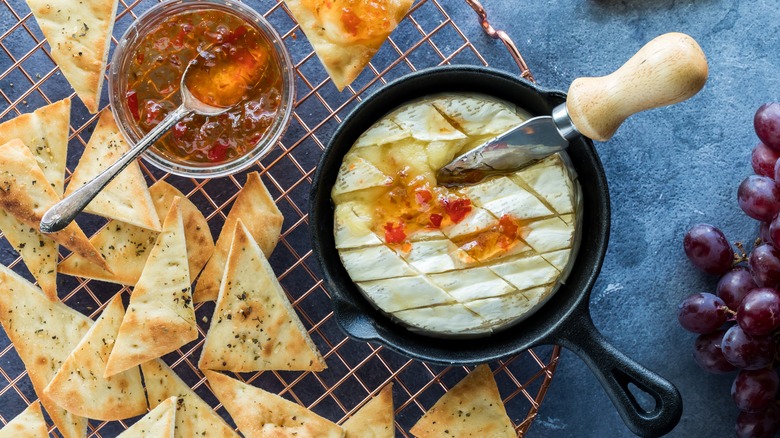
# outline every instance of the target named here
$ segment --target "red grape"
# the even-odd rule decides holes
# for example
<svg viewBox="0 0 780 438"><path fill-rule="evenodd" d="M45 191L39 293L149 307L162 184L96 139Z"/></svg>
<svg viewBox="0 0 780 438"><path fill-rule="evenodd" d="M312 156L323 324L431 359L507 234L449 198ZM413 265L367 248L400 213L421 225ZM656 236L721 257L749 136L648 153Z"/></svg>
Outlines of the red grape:
<svg viewBox="0 0 780 438"><path fill-rule="evenodd" d="M767 241L777 248L780 247L780 213L770 222L767 229L769 240Z"/></svg>
<svg viewBox="0 0 780 438"><path fill-rule="evenodd" d="M748 258L742 243L735 244L736 250L732 248L722 231L712 225L700 224L693 226L684 236L683 245L687 257L698 269L711 274L721 275L714 294L702 293L689 296L678 307L678 320L683 328L699 334L694 343L693 358L699 367L710 373L723 374L740 369L731 387L731 397L740 411L735 427L737 438L780 438L780 369L775 369L780 363L780 102L763 104L754 115L754 129L760 141L752 149L751 162L755 175L750 175L742 181L737 190L738 205L746 215L760 222L759 233Z"/></svg>
<svg viewBox="0 0 780 438"><path fill-rule="evenodd" d="M771 148L760 142L754 147L751 156L751 164L756 174L772 178L775 178L775 169L776 163L780 157L780 151Z"/></svg>
<svg viewBox="0 0 780 438"><path fill-rule="evenodd" d="M734 258L734 254L728 241L722 231L712 225L706 224L696 224L685 235L683 242L684 250L690 261L697 267L705 272L712 274L720 275L726 272L732 265Z"/></svg>
<svg viewBox="0 0 780 438"><path fill-rule="evenodd" d="M773 102L762 105L757 111L754 117L754 129L760 140L769 147L780 150L780 103Z"/></svg>
<svg viewBox="0 0 780 438"><path fill-rule="evenodd" d="M780 181L780 167L778 166L778 162L780 162L780 158L777 163L776 161L775 164L773 174L772 176L773 178L776 182Z"/></svg>
<svg viewBox="0 0 780 438"><path fill-rule="evenodd" d="M740 207L749 217L763 221L771 221L780 209L780 186L771 178L765 176L751 175L746 178L740 185L738 189L738 203Z"/></svg>
<svg viewBox="0 0 780 438"><path fill-rule="evenodd" d="M721 347L724 357L732 364L741 369L754 370L769 366L773 361L776 351L776 346L771 336L753 336L746 334L737 324L728 329L722 340Z"/></svg>
<svg viewBox="0 0 780 438"><path fill-rule="evenodd" d="M695 341L693 357L696 362L702 369L708 372L717 374L727 373L738 369L726 360L721 349L722 338L726 332L725 330L719 330L712 333L699 335Z"/></svg>
<svg viewBox="0 0 780 438"><path fill-rule="evenodd" d="M775 371L771 369L762 369L750 371L746 370L740 371L733 383L731 391L732 398L739 409L748 412L760 412L765 410L771 406L774 402L780 385L780 379Z"/></svg>
<svg viewBox="0 0 780 438"><path fill-rule="evenodd" d="M758 287L754 281L752 275L748 269L738 266L726 273L719 281L716 288L716 293L730 309L735 310L737 309L745 296L753 289Z"/></svg>
<svg viewBox="0 0 780 438"><path fill-rule="evenodd" d="M703 334L714 332L726 322L728 315L725 309L725 303L718 297L709 293L698 293L686 298L678 307L678 320L683 328L692 332Z"/></svg>
<svg viewBox="0 0 780 438"><path fill-rule="evenodd" d="M735 430L738 438L774 438L777 433L780 429L780 409L776 406L772 406L765 411L757 413L741 412L738 416Z"/></svg>
<svg viewBox="0 0 780 438"><path fill-rule="evenodd" d="M751 253L749 259L749 265L755 281L758 286L763 287L777 287L780 283L780 252L769 244L763 244L756 247Z"/></svg>
<svg viewBox="0 0 780 438"><path fill-rule="evenodd" d="M780 327L780 292L772 288L759 288L752 291L746 295L737 311L736 320L740 327L749 335L764 335L769 333Z"/></svg>

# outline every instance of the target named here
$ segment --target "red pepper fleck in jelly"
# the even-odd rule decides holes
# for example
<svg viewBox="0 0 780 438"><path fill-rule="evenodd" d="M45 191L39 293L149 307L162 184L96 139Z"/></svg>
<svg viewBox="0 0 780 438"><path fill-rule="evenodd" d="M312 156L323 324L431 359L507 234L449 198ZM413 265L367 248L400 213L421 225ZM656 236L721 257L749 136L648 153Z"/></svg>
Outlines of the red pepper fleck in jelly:
<svg viewBox="0 0 780 438"><path fill-rule="evenodd" d="M216 141L212 147L208 152L208 157L210 161L216 162L220 162L224 161L227 155L230 144L225 140L220 138Z"/></svg>
<svg viewBox="0 0 780 438"><path fill-rule="evenodd" d="M389 222L384 225L385 235L385 239L387 243L394 243L392 244L402 243L407 237L404 231L404 226L403 222L393 223L395 222Z"/></svg>
<svg viewBox="0 0 780 438"><path fill-rule="evenodd" d="M454 223L460 223L472 209L470 200L463 198L454 198L456 199L445 198L442 202L445 210L447 214Z"/></svg>
<svg viewBox="0 0 780 438"><path fill-rule="evenodd" d="M426 204L430 202L434 196L432 194L429 190L422 188L415 190L415 197L418 204Z"/></svg>
<svg viewBox="0 0 780 438"><path fill-rule="evenodd" d="M435 213L430 215L430 223L429 228L440 228L443 218L444 217L440 214Z"/></svg>
<svg viewBox="0 0 780 438"><path fill-rule="evenodd" d="M518 233L518 225L515 219L510 216L506 214L499 219L499 226L502 233L504 235L511 240L516 240Z"/></svg>
<svg viewBox="0 0 780 438"><path fill-rule="evenodd" d="M139 121L140 119L137 94L134 90L129 90L126 94L128 108L132 115L135 121Z"/></svg>

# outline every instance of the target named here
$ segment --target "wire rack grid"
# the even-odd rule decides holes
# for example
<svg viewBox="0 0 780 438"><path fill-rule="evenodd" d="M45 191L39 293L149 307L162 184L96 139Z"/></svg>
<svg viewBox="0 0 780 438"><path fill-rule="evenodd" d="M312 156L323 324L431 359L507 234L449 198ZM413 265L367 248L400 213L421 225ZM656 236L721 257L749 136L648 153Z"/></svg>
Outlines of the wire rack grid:
<svg viewBox="0 0 780 438"><path fill-rule="evenodd" d="M239 379L290 399L335 422L342 423L388 383L394 382L396 435L407 437L410 428L433 403L467 374L470 368L437 366L411 360L378 345L351 340L335 325L328 295L310 249L307 208L311 177L326 143L342 119L361 99L387 82L421 68L452 63L485 65L489 64L450 15L441 0L419 0L358 79L342 93L338 93L284 4L274 0L245 0L247 5L263 13L282 36L293 58L296 75L297 98L290 126L271 154L244 172L225 178L202 180L172 177L151 166L141 164L149 183L163 179L181 190L204 214L216 239L247 172L258 170L285 218L281 239L270 261L286 293L328 363L328 370L319 373L274 371L239 375ZM69 138L68 179L98 118L88 113L51 58L48 45L24 0L3 0L0 9L0 123L66 97L73 98ZM508 413L519 435L525 434L531 424L553 376L559 357L559 346L537 348L491 364ZM37 398L21 361L5 333L0 331L0 424L4 425ZM231 425L235 425L209 389L196 364L215 303L196 305L199 338L162 358ZM58 279L59 296L64 303L95 319L115 293L122 293L126 302L131 288L62 275ZM111 49L128 26L156 0L120 0ZM484 30L492 37L501 39L527 79L534 80L508 36L492 28L478 0L465 0L477 13ZM88 437L113 437L138 419L113 422L89 421ZM0 241L0 261L32 281L22 261L4 237ZM82 214L78 222L89 236L105 225L105 219ZM107 103L106 86L101 101ZM446 8L466 7L460 3ZM59 436L52 426L50 434Z"/></svg>

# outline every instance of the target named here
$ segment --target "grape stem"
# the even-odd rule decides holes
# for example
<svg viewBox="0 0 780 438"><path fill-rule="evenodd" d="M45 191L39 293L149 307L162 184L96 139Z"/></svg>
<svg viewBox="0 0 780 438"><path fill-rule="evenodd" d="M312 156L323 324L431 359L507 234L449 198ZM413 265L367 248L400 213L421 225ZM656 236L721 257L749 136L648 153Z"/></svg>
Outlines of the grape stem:
<svg viewBox="0 0 780 438"><path fill-rule="evenodd" d="M750 259L745 251L743 243L740 241L735 241L734 246L738 249L734 253L734 259L733 266L743 262L746 262Z"/></svg>

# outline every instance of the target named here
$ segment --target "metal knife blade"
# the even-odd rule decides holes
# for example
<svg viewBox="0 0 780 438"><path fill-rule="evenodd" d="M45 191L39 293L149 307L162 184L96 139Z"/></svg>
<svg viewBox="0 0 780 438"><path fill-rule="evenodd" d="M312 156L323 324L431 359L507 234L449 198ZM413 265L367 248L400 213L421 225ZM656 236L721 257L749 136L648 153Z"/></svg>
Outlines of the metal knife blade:
<svg viewBox="0 0 780 438"><path fill-rule="evenodd" d="M531 119L455 159L437 172L437 180L439 184L446 186L457 186L475 184L491 174L507 173L516 171L552 154L563 150L568 146L569 142L560 131L555 122L551 116L540 116Z"/></svg>

